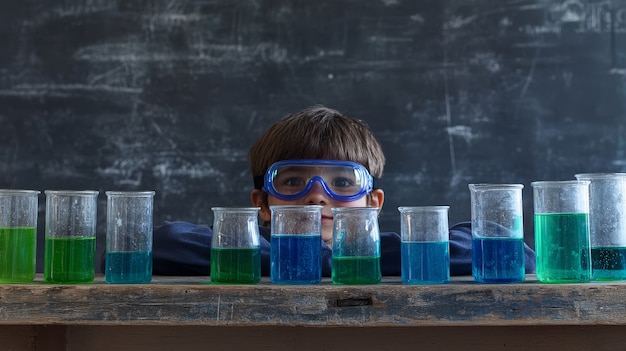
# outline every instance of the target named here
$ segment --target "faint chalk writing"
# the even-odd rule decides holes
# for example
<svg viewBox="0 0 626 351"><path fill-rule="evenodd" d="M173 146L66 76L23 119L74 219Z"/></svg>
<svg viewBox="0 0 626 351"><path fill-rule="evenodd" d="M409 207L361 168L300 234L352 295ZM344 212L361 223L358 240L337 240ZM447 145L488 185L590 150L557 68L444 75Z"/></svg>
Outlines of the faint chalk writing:
<svg viewBox="0 0 626 351"><path fill-rule="evenodd" d="M557 4L549 6L546 10L546 21L539 25L527 25L522 27L521 30L528 34L561 33L566 25L569 30L582 33L589 33L626 32L626 7L614 8L614 4L610 1L605 1L593 2L582 0L567 0Z"/></svg>

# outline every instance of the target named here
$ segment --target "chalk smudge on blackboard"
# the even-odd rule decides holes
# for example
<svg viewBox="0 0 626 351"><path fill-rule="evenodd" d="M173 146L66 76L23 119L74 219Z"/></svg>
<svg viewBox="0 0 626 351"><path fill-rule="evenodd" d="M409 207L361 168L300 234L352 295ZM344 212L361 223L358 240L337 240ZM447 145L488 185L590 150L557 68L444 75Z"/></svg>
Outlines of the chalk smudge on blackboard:
<svg viewBox="0 0 626 351"><path fill-rule="evenodd" d="M475 15L474 16L464 17L454 17L445 23L444 24L444 28L453 29L458 29L471 23L479 17Z"/></svg>
<svg viewBox="0 0 626 351"><path fill-rule="evenodd" d="M533 79L535 69L540 53L540 49L539 47L535 49L534 55L532 59L528 74L527 73L526 78L524 84L517 101L514 114L514 117L517 117L521 107L523 103L523 100L526 95L530 85Z"/></svg>
<svg viewBox="0 0 626 351"><path fill-rule="evenodd" d="M141 186L144 177L146 172L151 173L150 177L163 180L167 184L168 180L184 178L192 180L195 179L207 179L224 177L224 173L212 166L209 161L204 161L190 162L177 157L162 158L156 162L152 161L153 157L148 158L132 157L127 157L115 160L110 166L96 168L95 173L99 175L112 180L115 184L136 187ZM177 190L168 188L166 190Z"/></svg>
<svg viewBox="0 0 626 351"><path fill-rule="evenodd" d="M127 94L139 94L143 90L139 88L125 87L106 85L76 84L20 84L8 90L0 90L0 96L20 96L24 97L31 96L52 96L61 97L72 96L77 93L84 92L120 93Z"/></svg>
<svg viewBox="0 0 626 351"><path fill-rule="evenodd" d="M471 127L462 125L457 125L455 126L447 127L446 130L449 135L459 137L463 139L468 144L479 137L478 133L473 132Z"/></svg>
<svg viewBox="0 0 626 351"><path fill-rule="evenodd" d="M254 62L268 62L281 63L288 60L287 49L276 43L266 42L248 46L237 45L203 44L191 45L191 50L183 52L174 51L162 48L157 51L152 47L144 44L131 42L132 43L108 43L83 47L76 51L73 59L94 62L123 62L127 63L142 62L206 61L212 65L229 62L249 63Z"/></svg>
<svg viewBox="0 0 626 351"><path fill-rule="evenodd" d="M383 4L386 6L400 5L399 4L399 0L382 0Z"/></svg>
<svg viewBox="0 0 626 351"><path fill-rule="evenodd" d="M429 178L427 175L427 170L422 169L422 171L418 173L406 174L400 174L394 176L389 180L395 184L412 185L420 185L429 183Z"/></svg>
<svg viewBox="0 0 626 351"><path fill-rule="evenodd" d="M448 61L447 50L444 55L443 68L444 92L444 100L445 108L446 124L449 129L452 125L451 104L450 99L448 69ZM450 161L451 170L454 175L456 172L456 161L454 145L454 140L452 134L448 133L448 145Z"/></svg>

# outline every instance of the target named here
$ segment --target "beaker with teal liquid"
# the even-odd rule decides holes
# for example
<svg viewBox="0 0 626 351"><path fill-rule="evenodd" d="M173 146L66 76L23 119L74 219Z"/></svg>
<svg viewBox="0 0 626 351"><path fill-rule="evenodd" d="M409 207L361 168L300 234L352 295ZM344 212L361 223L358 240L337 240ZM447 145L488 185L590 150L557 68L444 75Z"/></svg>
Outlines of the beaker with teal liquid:
<svg viewBox="0 0 626 351"><path fill-rule="evenodd" d="M592 280L626 280L626 173L586 173L584 174L576 174L576 179L589 181L589 230L591 246Z"/></svg>
<svg viewBox="0 0 626 351"><path fill-rule="evenodd" d="M534 203L535 246L536 256L536 273L538 281L546 283L577 283L591 281L591 258L589 228L589 181L570 180L572 181L542 181L532 182Z"/></svg>

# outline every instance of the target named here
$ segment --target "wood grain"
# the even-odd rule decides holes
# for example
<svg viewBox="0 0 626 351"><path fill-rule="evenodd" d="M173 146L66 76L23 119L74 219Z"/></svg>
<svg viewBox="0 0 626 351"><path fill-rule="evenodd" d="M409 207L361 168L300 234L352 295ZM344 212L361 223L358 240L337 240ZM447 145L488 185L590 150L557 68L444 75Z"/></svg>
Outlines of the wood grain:
<svg viewBox="0 0 626 351"><path fill-rule="evenodd" d="M363 286L336 286L325 280L320 285L292 286L274 285L265 280L258 285L207 285L204 278L170 277L156 277L151 285L112 285L103 283L100 277L96 283L85 285L49 285L44 283L0 285L0 324L56 325L223 326L381 327L464 326L609 325L626 325L626 283L599 283L546 285L531 279L527 283L505 285L477 284L466 278L458 278L446 285L410 286L401 284L399 278L386 279L383 284Z"/></svg>

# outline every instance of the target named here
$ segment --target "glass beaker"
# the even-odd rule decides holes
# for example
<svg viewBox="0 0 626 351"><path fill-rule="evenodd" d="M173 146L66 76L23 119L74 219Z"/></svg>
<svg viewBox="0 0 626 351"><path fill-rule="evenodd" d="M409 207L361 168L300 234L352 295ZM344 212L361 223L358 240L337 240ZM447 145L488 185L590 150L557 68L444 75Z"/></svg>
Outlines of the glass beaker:
<svg viewBox="0 0 626 351"><path fill-rule="evenodd" d="M401 217L401 276L404 284L436 284L450 282L449 232L448 223L448 214L449 206L416 206L414 207L398 207Z"/></svg>
<svg viewBox="0 0 626 351"><path fill-rule="evenodd" d="M259 283L261 274L261 261L260 238L258 223L258 212L261 208L255 207L233 208L213 207L214 218L212 239L210 275L212 283L250 284Z"/></svg>
<svg viewBox="0 0 626 351"><path fill-rule="evenodd" d="M32 282L35 276L36 263L38 201L39 191L29 190L19 190L1 189L0 194L0 283Z"/></svg>
<svg viewBox="0 0 626 351"><path fill-rule="evenodd" d="M44 281L51 283L88 283L93 281L95 273L95 259L98 191L46 190L46 220L44 266Z"/></svg>
<svg viewBox="0 0 626 351"><path fill-rule="evenodd" d="M546 283L569 283L588 282L591 278L591 268L589 226L589 181L542 181L532 182L534 203L535 246L536 256L536 273L538 281Z"/></svg>
<svg viewBox="0 0 626 351"><path fill-rule="evenodd" d="M525 278L525 267L523 221L522 184L469 184L471 196L472 253L472 273L475 281L483 283L505 283L522 282Z"/></svg>
<svg viewBox="0 0 626 351"><path fill-rule="evenodd" d="M154 191L107 191L107 217L106 246L105 281L109 283L123 283L127 284L144 283L150 283L152 276L152 251L153 229L153 203Z"/></svg>
<svg viewBox="0 0 626 351"><path fill-rule="evenodd" d="M271 225L270 278L273 283L284 284L313 284L321 281L321 237L322 230L321 213L323 206L315 205L306 205L302 206L292 205L270 206L271 213Z"/></svg>
<svg viewBox="0 0 626 351"><path fill-rule="evenodd" d="M343 207L330 209L333 213L332 266L331 276L333 284L378 284L381 280L380 255L380 236L378 222L378 207Z"/></svg>
<svg viewBox="0 0 626 351"><path fill-rule="evenodd" d="M589 231L591 247L592 275L592 280L626 280L626 173L586 173L574 175L578 180L589 181Z"/></svg>

